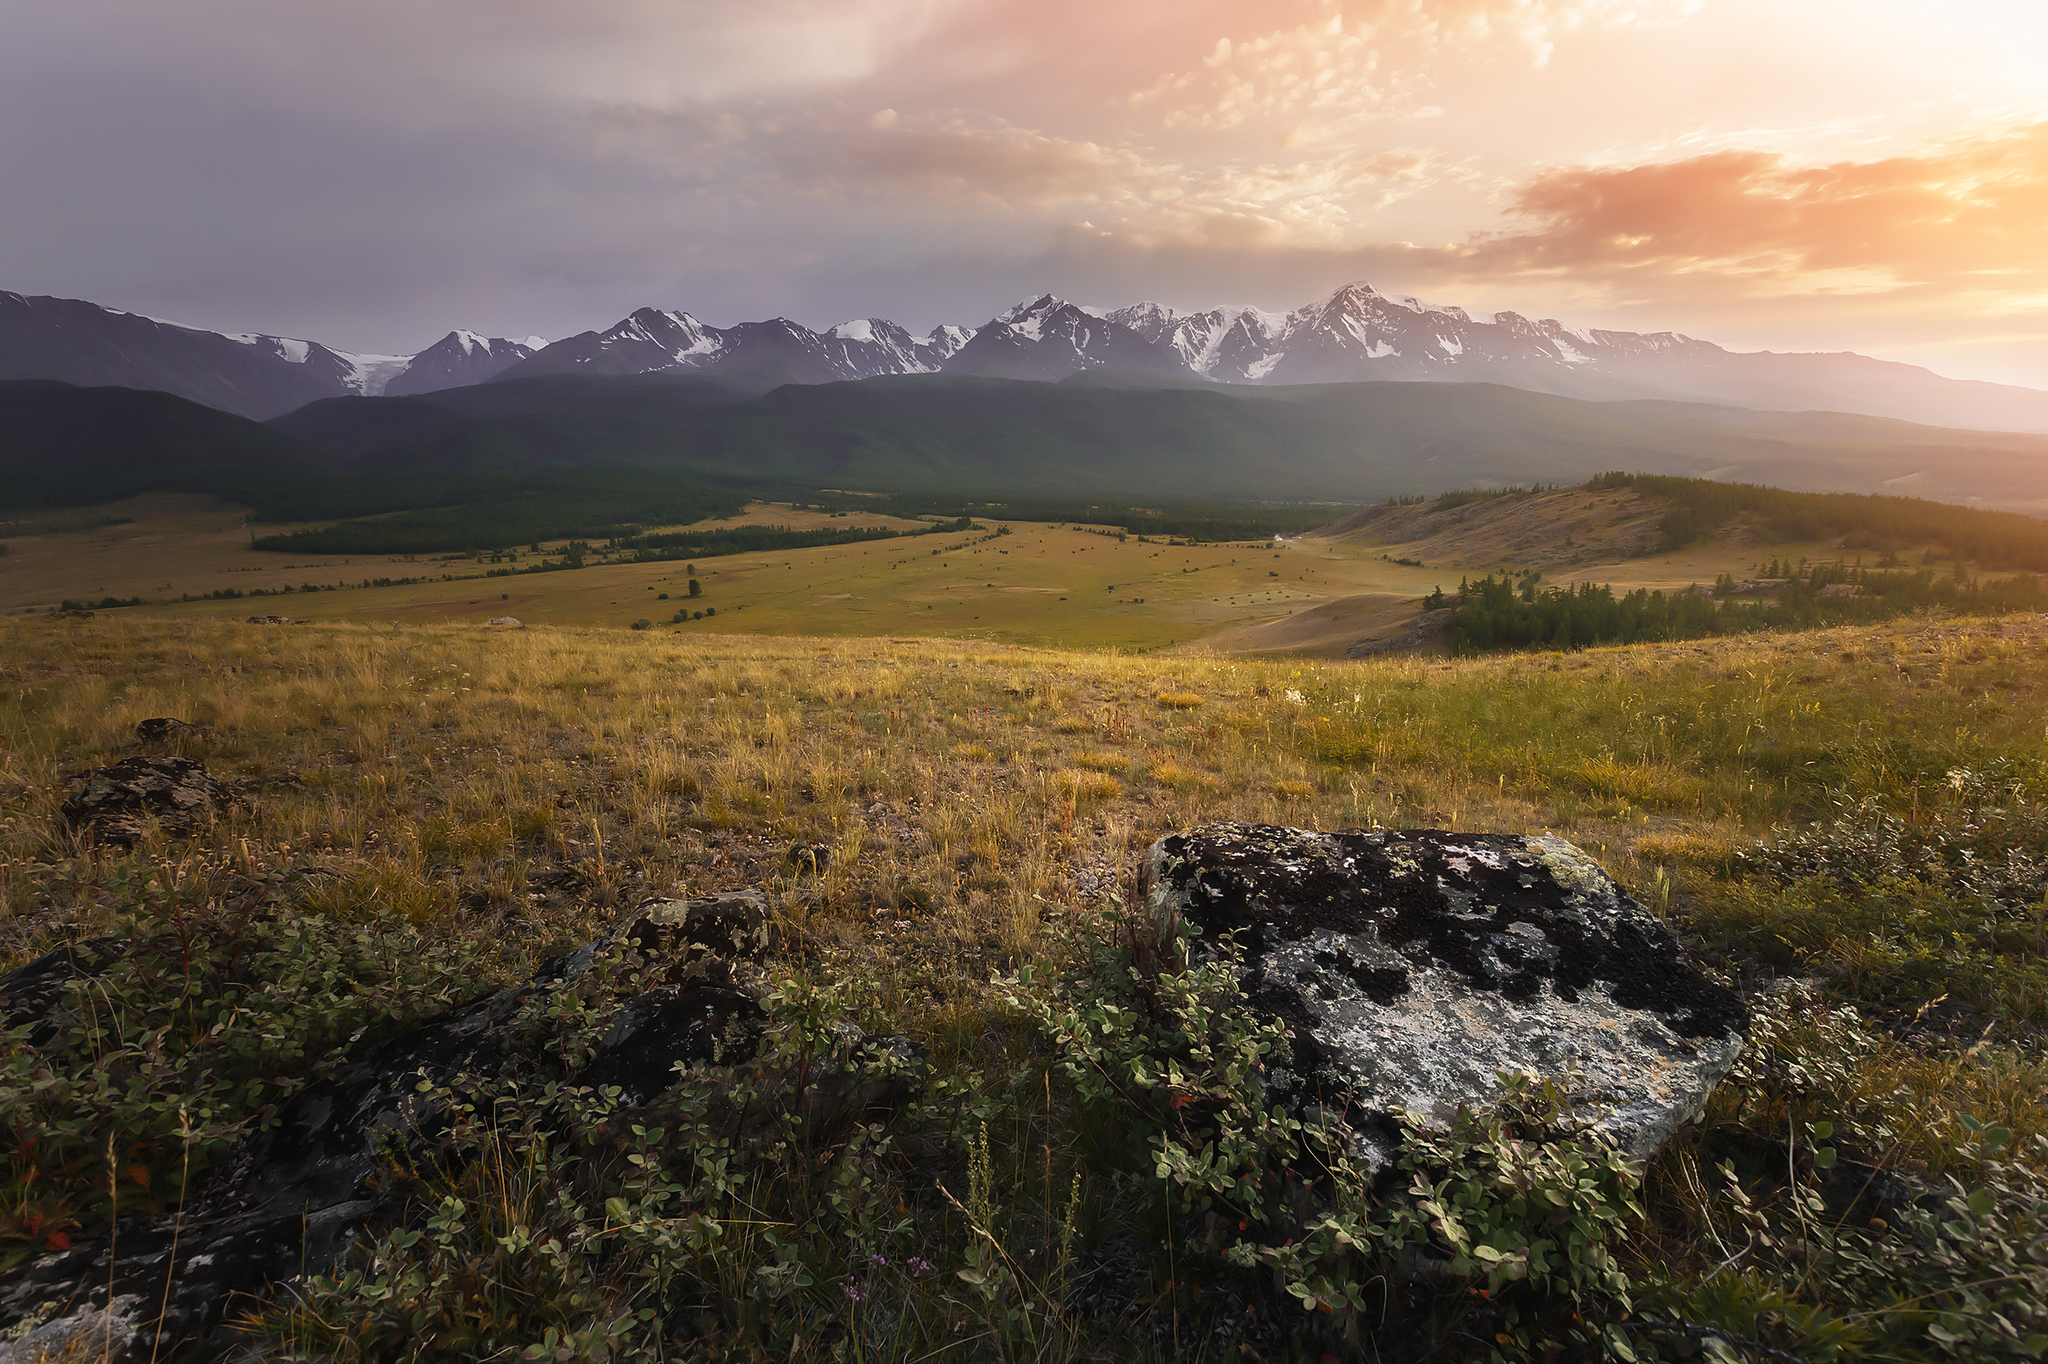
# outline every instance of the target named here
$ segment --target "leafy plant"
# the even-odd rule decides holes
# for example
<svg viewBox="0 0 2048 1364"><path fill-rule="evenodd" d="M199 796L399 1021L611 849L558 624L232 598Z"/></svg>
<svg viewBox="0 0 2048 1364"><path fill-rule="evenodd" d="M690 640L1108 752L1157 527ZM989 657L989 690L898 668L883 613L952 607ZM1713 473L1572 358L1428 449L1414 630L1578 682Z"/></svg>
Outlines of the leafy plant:
<svg viewBox="0 0 2048 1364"><path fill-rule="evenodd" d="M0 1129L12 1139L0 1175L0 1251L11 1264L40 1248L60 1249L86 1220L178 1207L191 1180L235 1143L270 1120L281 1103L341 1049L446 1007L476 989L481 948L431 937L398 919L351 925L312 916L246 917L192 906L152 877L120 882L138 906L135 941L98 945L104 969L80 971L59 982L42 1020L8 1029L0 1065Z"/></svg>

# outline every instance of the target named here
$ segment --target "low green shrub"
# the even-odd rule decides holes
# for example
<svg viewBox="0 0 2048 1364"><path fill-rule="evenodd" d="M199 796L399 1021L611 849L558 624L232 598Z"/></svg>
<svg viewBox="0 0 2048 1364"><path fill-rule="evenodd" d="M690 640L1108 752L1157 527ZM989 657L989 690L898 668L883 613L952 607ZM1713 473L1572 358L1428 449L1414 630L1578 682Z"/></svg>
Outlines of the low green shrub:
<svg viewBox="0 0 2048 1364"><path fill-rule="evenodd" d="M280 1104L347 1047L418 1020L473 994L484 977L485 946L441 940L392 917L356 924L313 916L208 910L185 904L153 878L121 874L118 889L139 907L132 940L99 944L104 969L75 975L57 986L44 1024L24 1023L6 1031L0 1063L0 1131L9 1136L0 1182L0 1271L43 1249L61 1249L84 1222L130 1211L159 1213L180 1205L190 1179L274 1116Z"/></svg>
<svg viewBox="0 0 2048 1364"><path fill-rule="evenodd" d="M1631 1310L1630 1282L1615 1251L1643 1212L1635 1191L1639 1169L1610 1145L1566 1126L1569 1104L1555 1082L1514 1076L1505 1099L1483 1112L1461 1112L1447 1132L1408 1119L1396 1168L1383 1174L1359 1159L1341 1122L1291 1114L1266 1092L1291 1059L1286 1026L1257 1018L1236 982L1242 959L1228 940L1205 962L1180 971L1141 972L1119 944L1094 943L1086 969L1062 981L1021 972L1008 998L1037 1025L1083 1105L1111 1112L1099 1125L1122 1134L1123 1150L1106 1152L1125 1184L1145 1187L1167 1204L1163 1221L1186 1252L1215 1271L1257 1270L1308 1314L1305 1331L1347 1351L1425 1330L1496 1358L1594 1357L1632 1349L1621 1326Z"/></svg>

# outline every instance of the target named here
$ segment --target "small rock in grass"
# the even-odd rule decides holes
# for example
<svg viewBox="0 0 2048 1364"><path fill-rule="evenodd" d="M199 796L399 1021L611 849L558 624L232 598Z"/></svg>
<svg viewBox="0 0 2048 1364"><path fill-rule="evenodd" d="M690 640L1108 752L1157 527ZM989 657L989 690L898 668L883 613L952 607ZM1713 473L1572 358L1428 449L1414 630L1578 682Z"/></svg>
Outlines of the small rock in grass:
<svg viewBox="0 0 2048 1364"><path fill-rule="evenodd" d="M166 743L190 738L195 739L209 736L211 732L208 726L189 723L173 717L154 717L139 721L134 732L137 744Z"/></svg>
<svg viewBox="0 0 2048 1364"><path fill-rule="evenodd" d="M60 810L71 827L115 843L130 844L139 839L152 821L166 834L183 837L197 832L237 799L231 788L209 775L201 762L178 756L148 757L137 756L71 777L69 793Z"/></svg>

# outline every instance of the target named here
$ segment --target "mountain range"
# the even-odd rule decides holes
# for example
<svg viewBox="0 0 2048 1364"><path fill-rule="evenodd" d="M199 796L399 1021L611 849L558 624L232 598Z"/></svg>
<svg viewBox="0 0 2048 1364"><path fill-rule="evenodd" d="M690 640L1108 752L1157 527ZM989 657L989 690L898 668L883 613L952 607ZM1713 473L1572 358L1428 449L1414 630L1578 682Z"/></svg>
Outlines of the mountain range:
<svg viewBox="0 0 2048 1364"><path fill-rule="evenodd" d="M489 338L458 329L413 356L356 354L289 337L208 332L80 301L0 292L0 380L53 379L78 385L156 389L262 421L325 398L415 395L489 383L554 376L690 375L758 395L776 387L928 374L1053 381L1091 369L1206 385L1267 387L1366 381L1479 382L1590 400L1665 399L1780 411L1834 410L1956 428L2048 432L2048 390L1943 378L1926 369L1849 353L1736 352L1681 334L1578 329L1513 313L1473 313L1352 284L1290 313L1229 306L1184 313L1150 302L1104 311L1046 295L1017 304L977 328L943 325L921 336L883 318L857 319L818 332L783 318L713 327L682 311L642 308L611 327L558 340Z"/></svg>

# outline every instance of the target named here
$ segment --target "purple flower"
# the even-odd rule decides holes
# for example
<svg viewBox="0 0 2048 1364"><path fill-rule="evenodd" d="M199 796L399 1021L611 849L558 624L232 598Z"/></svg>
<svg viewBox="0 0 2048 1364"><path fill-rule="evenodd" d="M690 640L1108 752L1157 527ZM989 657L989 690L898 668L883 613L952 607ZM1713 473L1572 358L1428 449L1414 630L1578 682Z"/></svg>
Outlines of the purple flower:
<svg viewBox="0 0 2048 1364"><path fill-rule="evenodd" d="M843 1292L848 1302L857 1304L865 1301L867 1296L863 1290L849 1279L843 1283Z"/></svg>
<svg viewBox="0 0 2048 1364"><path fill-rule="evenodd" d="M886 1267L888 1262L885 1257L877 1253L869 1256L869 1263L875 1266Z"/></svg>
<svg viewBox="0 0 2048 1364"><path fill-rule="evenodd" d="M914 1275L921 1276L932 1271L933 1267L929 1262L921 1258L912 1258L908 1263L908 1267Z"/></svg>

